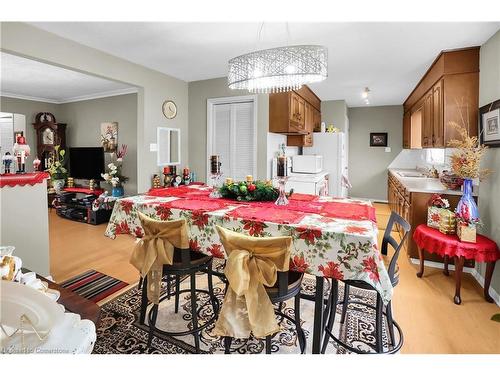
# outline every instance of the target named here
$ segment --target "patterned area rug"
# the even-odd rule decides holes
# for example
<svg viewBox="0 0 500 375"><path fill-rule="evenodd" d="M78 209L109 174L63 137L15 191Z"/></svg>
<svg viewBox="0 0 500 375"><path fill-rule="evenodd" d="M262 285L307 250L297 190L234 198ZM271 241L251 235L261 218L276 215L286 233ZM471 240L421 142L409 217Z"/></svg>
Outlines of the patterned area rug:
<svg viewBox="0 0 500 375"><path fill-rule="evenodd" d="M141 297L140 292L136 287L131 289L102 306L101 323L98 329L94 353L135 354L147 353L168 354L195 353L193 335L171 338L155 336L151 347L147 347L148 327L139 323L139 312ZM344 325L339 324L340 315L337 314L333 332L344 342L365 351L373 351L368 344L375 345L375 319L374 310L351 302ZM181 331L191 326L191 307L189 293L180 295L179 313L174 314L174 298L163 301L160 305L157 323L158 328L172 331L177 330ZM281 330L272 340L272 353L300 353L294 325L290 322L284 320L280 322ZM306 353L311 353L314 309L314 301L301 300L301 320L307 341ZM265 353L265 341L251 337L245 340L233 340L231 351L237 353ZM224 353L222 340L212 334L213 325L209 325L201 334L201 349L203 353ZM200 325L210 319L213 311L207 296L200 294L198 304ZM375 300L374 292L351 288L351 300L374 304ZM315 294L315 277L305 276L303 284L303 292L309 294ZM341 354L350 352L336 345L331 339L326 353L336 353ZM224 284L214 277L214 288L219 300L222 301ZM288 316L294 317L293 300L289 300L282 309ZM197 275L197 289L206 287L207 275ZM387 349L387 335L384 321L383 332L384 345ZM189 288L189 279L185 279L181 284L181 289ZM343 283L339 283L340 298L342 298ZM325 295L328 291L328 284L325 288Z"/></svg>
<svg viewBox="0 0 500 375"><path fill-rule="evenodd" d="M74 292L77 294L94 302L98 302L129 285L128 283L122 281L94 270L90 270L65 281L60 284L61 286Z"/></svg>

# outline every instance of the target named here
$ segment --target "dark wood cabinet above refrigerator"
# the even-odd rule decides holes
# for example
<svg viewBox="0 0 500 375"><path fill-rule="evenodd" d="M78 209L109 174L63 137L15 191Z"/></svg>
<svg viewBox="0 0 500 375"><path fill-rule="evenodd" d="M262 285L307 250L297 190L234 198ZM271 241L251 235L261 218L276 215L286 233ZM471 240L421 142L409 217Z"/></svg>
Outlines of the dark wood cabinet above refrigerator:
<svg viewBox="0 0 500 375"><path fill-rule="evenodd" d="M312 146L312 133L314 129L320 128L321 116L321 101L308 86L304 86L299 89L283 93L275 93L269 95L269 131L276 133L287 134L287 146L294 146L307 147Z"/></svg>

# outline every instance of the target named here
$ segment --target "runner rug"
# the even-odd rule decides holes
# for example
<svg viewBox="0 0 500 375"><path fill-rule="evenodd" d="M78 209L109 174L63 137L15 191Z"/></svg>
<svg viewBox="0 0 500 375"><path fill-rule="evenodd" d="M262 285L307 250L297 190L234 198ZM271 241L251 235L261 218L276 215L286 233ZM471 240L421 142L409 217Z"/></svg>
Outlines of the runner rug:
<svg viewBox="0 0 500 375"><path fill-rule="evenodd" d="M94 270L90 270L65 281L60 284L63 287L72 291L77 294L94 302L100 301L123 288L129 285L129 284L117 279Z"/></svg>

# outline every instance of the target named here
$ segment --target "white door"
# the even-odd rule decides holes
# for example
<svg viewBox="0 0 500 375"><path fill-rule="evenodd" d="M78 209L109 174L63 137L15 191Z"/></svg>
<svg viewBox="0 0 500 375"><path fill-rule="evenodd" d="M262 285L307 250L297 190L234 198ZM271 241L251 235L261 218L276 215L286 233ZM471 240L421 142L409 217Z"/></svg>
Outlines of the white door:
<svg viewBox="0 0 500 375"><path fill-rule="evenodd" d="M207 139L207 152L208 150L207 161L210 155L219 155L221 162L221 171L225 177L231 177L235 180L244 180L247 175L251 175L256 176L257 157L256 152L257 147L256 140L256 130L254 106L254 101L242 101L244 102L226 103L218 103L212 105L211 123L208 124L208 132L210 136ZM207 180L210 180L210 175L208 170L207 176Z"/></svg>

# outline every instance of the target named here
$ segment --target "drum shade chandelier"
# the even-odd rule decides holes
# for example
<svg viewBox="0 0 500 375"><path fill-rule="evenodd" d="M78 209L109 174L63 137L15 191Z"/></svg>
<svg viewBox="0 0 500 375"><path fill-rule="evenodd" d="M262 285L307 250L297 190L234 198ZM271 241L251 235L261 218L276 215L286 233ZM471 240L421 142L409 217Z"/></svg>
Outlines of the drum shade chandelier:
<svg viewBox="0 0 500 375"><path fill-rule="evenodd" d="M229 60L228 79L228 86L232 89L245 89L253 93L269 93L282 92L299 89L303 84L319 82L327 78L327 67L328 55L326 47L317 45L293 45L255 51L239 56Z"/></svg>

